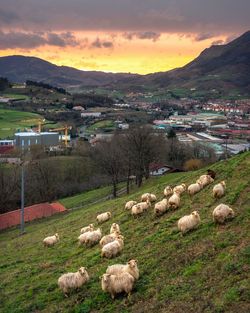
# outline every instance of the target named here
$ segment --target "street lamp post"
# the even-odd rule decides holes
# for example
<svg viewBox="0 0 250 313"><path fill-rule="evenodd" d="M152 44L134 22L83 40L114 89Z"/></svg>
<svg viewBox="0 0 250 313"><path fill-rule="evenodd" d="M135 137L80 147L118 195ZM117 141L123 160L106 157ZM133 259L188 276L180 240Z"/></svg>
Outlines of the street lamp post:
<svg viewBox="0 0 250 313"><path fill-rule="evenodd" d="M25 233L24 226L24 181L25 173L24 166L25 166L24 162L22 162L21 167L21 215L20 228L21 234L24 234Z"/></svg>

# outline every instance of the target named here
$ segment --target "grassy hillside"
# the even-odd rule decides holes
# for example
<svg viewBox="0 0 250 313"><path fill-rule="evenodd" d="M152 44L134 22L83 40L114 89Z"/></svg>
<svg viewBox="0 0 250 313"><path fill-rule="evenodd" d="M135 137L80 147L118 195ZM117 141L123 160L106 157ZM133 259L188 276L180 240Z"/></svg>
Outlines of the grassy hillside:
<svg viewBox="0 0 250 313"><path fill-rule="evenodd" d="M15 132L19 131L18 130L22 131L27 127L38 125L38 122L42 117L38 114L27 112L13 110L1 109L0 107L0 139L3 138L3 139L7 137L8 136L13 136Z"/></svg>
<svg viewBox="0 0 250 313"><path fill-rule="evenodd" d="M250 152L210 166L218 173L216 181L227 180L227 194L219 201L215 201L211 195L212 186L208 186L195 196L192 204L187 194L183 195L181 208L166 214L159 218L155 218L151 211L134 220L124 209L124 203L129 199L138 199L143 192L148 191L154 192L160 199L165 185L183 182L188 184L194 181L205 169L194 172L171 174L148 181L142 188L131 195L89 206L47 219L31 223L26 227L27 233L23 236L18 237L18 229L11 229L0 234L0 277L1 281L0 294L0 310L5 313L38 312L99 312L103 313L114 312L191 313L238 312L245 313L249 312L249 268L250 248L249 244L250 192L249 178L250 174ZM96 214L110 209L113 215L112 219L101 226L103 233L108 233L111 223L118 222L125 237L125 246L122 254L113 260L101 259L99 247L87 248L78 246L77 239L81 227L95 220ZM113 302L109 295L102 292L98 276L104 273L108 265L120 262L124 263L131 258L137 258L141 275L129 300L120 295ZM87 266L91 279L89 283L65 298L57 286L57 279L64 272L77 270L81 266ZM195 209L199 210L202 222L199 228L183 236L177 230L176 225L177 219ZM211 216L212 209L221 202L231 205L236 213L235 219L222 226L214 225ZM60 234L61 241L53 248L43 248L42 239L49 234L57 232Z"/></svg>

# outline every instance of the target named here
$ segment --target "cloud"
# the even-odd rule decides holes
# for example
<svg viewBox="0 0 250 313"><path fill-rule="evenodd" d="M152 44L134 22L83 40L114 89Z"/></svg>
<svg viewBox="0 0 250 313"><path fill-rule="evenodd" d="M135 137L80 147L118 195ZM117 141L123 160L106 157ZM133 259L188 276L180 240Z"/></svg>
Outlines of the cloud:
<svg viewBox="0 0 250 313"><path fill-rule="evenodd" d="M36 0L9 0L7 1L1 0L0 17L0 29L7 31L16 31L17 29L29 32L37 31L52 32L94 31L137 32L146 32L151 29L158 33L181 33L185 32L194 33L211 33L219 29L221 33L229 35L234 32L238 34L249 29L249 22L250 0L211 0L207 1L195 0L153 0L149 1L141 0L70 0Z"/></svg>
<svg viewBox="0 0 250 313"><path fill-rule="evenodd" d="M123 37L128 40L132 40L133 38L142 39L146 39L151 40L155 42L156 41L160 38L161 35L162 34L151 31L147 31L143 32L127 32L123 34Z"/></svg>
<svg viewBox="0 0 250 313"><path fill-rule="evenodd" d="M4 32L0 31L0 49L4 50L7 49L13 49L17 48L24 49L30 49L35 48L46 45L56 46L58 47L75 46L81 44L76 39L73 34L68 32L59 34L51 32L43 33L45 32Z"/></svg>
<svg viewBox="0 0 250 313"><path fill-rule="evenodd" d="M212 42L211 45L221 45L225 43L224 40L216 40Z"/></svg>
<svg viewBox="0 0 250 313"><path fill-rule="evenodd" d="M201 41L213 38L214 36L215 38L215 34L209 33L198 33L195 37L195 39L194 37L195 41Z"/></svg>
<svg viewBox="0 0 250 313"><path fill-rule="evenodd" d="M95 48L113 48L113 46L114 46L112 41L105 40L101 40L98 36L95 41L91 43L90 47Z"/></svg>

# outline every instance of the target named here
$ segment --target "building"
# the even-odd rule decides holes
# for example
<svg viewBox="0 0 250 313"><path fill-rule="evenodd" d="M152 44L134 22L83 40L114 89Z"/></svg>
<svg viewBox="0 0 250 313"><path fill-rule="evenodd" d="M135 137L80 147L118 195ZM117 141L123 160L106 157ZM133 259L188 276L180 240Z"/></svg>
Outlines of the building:
<svg viewBox="0 0 250 313"><path fill-rule="evenodd" d="M23 149L26 149L33 145L38 145L50 147L51 146L55 146L59 145L59 133L55 132L43 132L39 133L33 132L19 132L21 133L16 133L14 137L15 139L15 143L16 147Z"/></svg>
<svg viewBox="0 0 250 313"><path fill-rule="evenodd" d="M85 112L81 113L81 115L82 118L89 117L100 117L102 113L100 112Z"/></svg>
<svg viewBox="0 0 250 313"><path fill-rule="evenodd" d="M150 175L153 176L158 176L166 174L166 173L179 172L180 170L168 165L161 164L155 163L151 163L149 167Z"/></svg>

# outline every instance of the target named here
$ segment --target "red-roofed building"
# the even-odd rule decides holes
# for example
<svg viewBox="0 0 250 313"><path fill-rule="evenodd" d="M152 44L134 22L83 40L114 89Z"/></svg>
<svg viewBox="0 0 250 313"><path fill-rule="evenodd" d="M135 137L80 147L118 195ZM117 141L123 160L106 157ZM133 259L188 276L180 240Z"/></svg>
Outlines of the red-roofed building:
<svg viewBox="0 0 250 313"><path fill-rule="evenodd" d="M58 213L66 211L66 208L61 204L57 202L53 203L43 203L34 205L27 207L24 208L24 218L25 222L28 222L38 218L47 217L55 214ZM20 209L17 210L5 213L0 215L0 229L4 229L13 226L19 225L20 223Z"/></svg>

